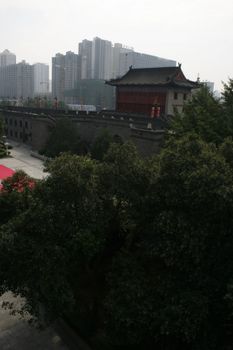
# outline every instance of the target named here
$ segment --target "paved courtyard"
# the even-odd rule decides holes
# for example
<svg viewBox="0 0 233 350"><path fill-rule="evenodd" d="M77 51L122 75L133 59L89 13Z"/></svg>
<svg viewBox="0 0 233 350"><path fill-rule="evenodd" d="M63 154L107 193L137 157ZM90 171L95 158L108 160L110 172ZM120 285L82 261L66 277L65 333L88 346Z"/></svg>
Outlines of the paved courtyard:
<svg viewBox="0 0 233 350"><path fill-rule="evenodd" d="M26 320L22 320L19 316L10 315L9 310L5 310L2 306L3 301L7 301L16 303L16 307L21 302L20 298L14 298L11 293L6 293L1 297L0 301L0 349L3 350L69 350L63 343L61 339L57 333L51 328L41 331L30 326L29 325Z"/></svg>
<svg viewBox="0 0 233 350"><path fill-rule="evenodd" d="M29 175L37 179L41 179L49 175L43 172L44 167L43 165L43 161L37 158L31 156L31 152L30 148L24 145L12 142L10 143L13 145L13 149L10 150L11 157L0 159L0 164L4 165L14 170L23 170Z"/></svg>

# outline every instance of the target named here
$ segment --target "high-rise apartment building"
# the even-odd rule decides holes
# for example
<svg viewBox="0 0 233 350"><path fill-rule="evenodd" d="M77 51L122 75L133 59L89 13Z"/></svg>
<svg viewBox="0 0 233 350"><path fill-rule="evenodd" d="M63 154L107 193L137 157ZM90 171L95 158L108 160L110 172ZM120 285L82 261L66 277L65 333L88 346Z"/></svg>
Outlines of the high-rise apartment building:
<svg viewBox="0 0 233 350"><path fill-rule="evenodd" d="M33 97L33 67L24 61L17 64L13 64L0 67L0 98L18 99L20 98L24 99L29 97Z"/></svg>
<svg viewBox="0 0 233 350"><path fill-rule="evenodd" d="M52 93L53 97L68 104L77 103L81 103L78 97L77 83L81 80L109 80L113 78L117 78L125 74L131 66L134 68L140 68L176 66L176 62L155 56L134 52L133 48L126 47L119 43L112 45L111 41L104 40L96 36L92 41L86 39L79 43L79 54L76 54L70 51L64 55L59 53L52 58ZM79 84L81 90L84 86ZM79 96L83 95L80 91Z"/></svg>
<svg viewBox="0 0 233 350"><path fill-rule="evenodd" d="M5 50L1 53L0 54L0 67L4 67L9 65L16 64L16 55L12 53L8 50L7 49Z"/></svg>
<svg viewBox="0 0 233 350"><path fill-rule="evenodd" d="M211 93L214 93L214 83L215 82L205 81L203 82L206 87L208 88Z"/></svg>
<svg viewBox="0 0 233 350"><path fill-rule="evenodd" d="M4 67L0 67L0 98L16 98L17 92L17 83L16 85L17 77L17 65L15 64L13 65L6 66Z"/></svg>
<svg viewBox="0 0 233 350"><path fill-rule="evenodd" d="M108 79L119 77L125 74L131 66L134 68L149 68L173 66L176 66L176 61L162 58L160 57L134 52L133 48L124 46L120 43L115 43L114 45L109 41L96 37L92 40L94 41L84 40L79 44L79 53L81 57L81 79L97 79L110 80Z"/></svg>
<svg viewBox="0 0 233 350"><path fill-rule="evenodd" d="M33 85L33 66L29 64L24 61L23 61L17 64L17 98L24 98L33 97L33 90L34 92Z"/></svg>
<svg viewBox="0 0 233 350"><path fill-rule="evenodd" d="M104 79L109 80L112 76L112 71L113 57L112 44L110 41L104 40L97 37L93 39L92 48L92 78L95 79Z"/></svg>
<svg viewBox="0 0 233 350"><path fill-rule="evenodd" d="M65 80L65 57L63 54L57 53L52 59L52 96L60 101L64 100Z"/></svg>
<svg viewBox="0 0 233 350"><path fill-rule="evenodd" d="M81 79L91 79L92 63L92 41L86 40L86 39L79 43L79 54L81 58Z"/></svg>
<svg viewBox="0 0 233 350"><path fill-rule="evenodd" d="M148 68L167 67L176 66L176 61L146 54L139 53L137 52L131 51L129 52L121 52L120 55L119 67L120 74L118 75L122 76L128 71L130 67L135 68Z"/></svg>
<svg viewBox="0 0 233 350"><path fill-rule="evenodd" d="M79 55L70 51L66 53L65 58L65 96L64 101L67 103L75 103L76 101L75 96L73 96L73 91L76 86L77 82L77 81L81 79L81 58Z"/></svg>
<svg viewBox="0 0 233 350"><path fill-rule="evenodd" d="M33 65L33 77L34 91L34 95L37 96L41 96L48 95L49 91L49 66L46 64L41 63L37 63Z"/></svg>
<svg viewBox="0 0 233 350"><path fill-rule="evenodd" d="M120 67L120 55L124 53L133 52L133 48L125 47L121 44L119 43L115 43L113 49L113 59L112 74L112 78L116 78L121 76Z"/></svg>
<svg viewBox="0 0 233 350"><path fill-rule="evenodd" d="M52 59L52 93L53 97L58 99L60 101L64 101L67 103L74 103L74 96L72 96L72 91L75 87L77 81L81 79L81 56L70 51L64 55L59 53L54 57Z"/></svg>

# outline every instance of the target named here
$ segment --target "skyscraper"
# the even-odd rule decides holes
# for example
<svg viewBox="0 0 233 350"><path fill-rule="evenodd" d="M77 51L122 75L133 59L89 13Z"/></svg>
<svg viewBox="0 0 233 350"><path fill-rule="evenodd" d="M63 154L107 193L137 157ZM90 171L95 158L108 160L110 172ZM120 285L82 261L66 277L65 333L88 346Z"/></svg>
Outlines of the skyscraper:
<svg viewBox="0 0 233 350"><path fill-rule="evenodd" d="M92 41L86 40L86 39L79 43L79 54L81 57L81 79L91 79L92 61Z"/></svg>
<svg viewBox="0 0 233 350"><path fill-rule="evenodd" d="M34 92L33 83L33 66L27 63L23 60L23 61L17 64L17 97L20 98L24 98L33 97L33 90Z"/></svg>
<svg viewBox="0 0 233 350"><path fill-rule="evenodd" d="M120 43L116 43L112 45L111 41L104 40L96 36L92 41L86 39L79 43L79 53L81 57L81 79L90 79L110 80L108 79L119 77L123 75L128 71L130 66L134 68L142 68L175 66L176 62L173 60L165 59L160 57L134 52L133 48L124 46Z"/></svg>
<svg viewBox="0 0 233 350"><path fill-rule="evenodd" d="M17 66L18 65L14 64L8 66L0 67L0 98L16 98L17 96Z"/></svg>
<svg viewBox="0 0 233 350"><path fill-rule="evenodd" d="M12 53L8 50L7 49L5 50L1 53L0 54L0 67L4 67L9 65L16 64L16 55Z"/></svg>
<svg viewBox="0 0 233 350"><path fill-rule="evenodd" d="M115 43L113 49L113 61L112 74L112 78L116 78L120 76L121 76L120 69L120 55L123 53L133 52L133 48L126 47L124 46L120 43Z"/></svg>
<svg viewBox="0 0 233 350"><path fill-rule="evenodd" d="M150 68L163 67L167 67L176 66L176 61L159 57L132 51L128 52L121 52L120 55L120 63L119 61L120 69L119 67L120 72L120 76L122 76L128 71L130 67L135 68Z"/></svg>
<svg viewBox="0 0 233 350"><path fill-rule="evenodd" d="M112 60L113 56L112 55L112 43L109 41L101 39L97 37L96 36L93 40L92 47L92 78L95 79L105 79L107 80L111 78L112 74Z"/></svg>
<svg viewBox="0 0 233 350"><path fill-rule="evenodd" d="M54 58L53 56L52 59L52 96L60 101L64 100L65 80L65 57L63 54L57 53Z"/></svg>
<svg viewBox="0 0 233 350"><path fill-rule="evenodd" d="M13 98L22 98L24 99L33 96L33 67L24 61L17 64L12 64L0 67L0 97L12 99Z"/></svg>
<svg viewBox="0 0 233 350"><path fill-rule="evenodd" d="M76 86L77 81L81 79L81 58L79 55L70 51L66 53L65 58L65 96L64 101L67 103L76 103L75 96L73 96L73 91Z"/></svg>
<svg viewBox="0 0 233 350"><path fill-rule="evenodd" d="M49 92L49 66L46 64L41 63L37 63L33 65L33 71L34 91L34 95L36 96L40 96L47 95Z"/></svg>
<svg viewBox="0 0 233 350"><path fill-rule="evenodd" d="M53 97L68 104L82 104L83 99L79 96L83 96L86 84L93 94L97 94L95 87L98 83L94 84L92 81L89 85L88 80L102 80L100 81L108 80L122 76L128 71L130 66L137 68L160 67L175 66L176 62L172 60L168 60L160 57L134 52L133 48L124 46L120 43L115 43L113 47L112 41L104 40L96 36L92 41L86 39L79 43L79 54L76 54L70 51L64 55L59 53L52 58L52 93ZM86 80L85 84L80 82L80 80Z"/></svg>
<svg viewBox="0 0 233 350"><path fill-rule="evenodd" d="M54 57L52 59L52 93L53 97L58 99L60 101L64 101L67 103L75 103L72 95L72 91L75 87L77 81L81 79L81 56L70 51L64 55L59 53Z"/></svg>

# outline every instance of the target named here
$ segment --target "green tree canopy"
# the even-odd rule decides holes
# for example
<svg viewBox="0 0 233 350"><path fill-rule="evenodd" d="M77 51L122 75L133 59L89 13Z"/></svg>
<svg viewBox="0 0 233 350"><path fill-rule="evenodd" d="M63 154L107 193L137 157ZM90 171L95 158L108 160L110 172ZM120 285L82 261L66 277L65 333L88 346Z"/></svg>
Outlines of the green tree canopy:
<svg viewBox="0 0 233 350"><path fill-rule="evenodd" d="M205 141L208 142L213 142L218 145L221 144L226 137L233 136L233 122L232 103L233 85L231 79L228 84L224 84L223 100L216 99L206 86L204 86L194 93L192 98L184 107L183 113L177 114L171 122L170 131L176 134L176 137L183 136L188 133L195 133Z"/></svg>
<svg viewBox="0 0 233 350"><path fill-rule="evenodd" d="M223 84L224 88L222 95L223 99L223 103L228 115L232 118L233 118L233 79L229 79L228 83L225 83Z"/></svg>
<svg viewBox="0 0 233 350"><path fill-rule="evenodd" d="M109 133L107 129L103 129L101 133L96 137L92 145L91 146L91 156L95 159L99 160L103 160L103 158L109 148L111 143L113 142L113 138L111 134Z"/></svg>
<svg viewBox="0 0 233 350"><path fill-rule="evenodd" d="M89 340L95 349L215 350L232 350L233 339L233 264L232 260L233 242L233 173L232 80L224 86L223 101L218 101L203 87L185 107L183 112L174 119L164 147L160 154L150 159L141 159L132 143L121 144L112 142L108 135L95 141L95 157L62 154L48 164L49 177L41 181L34 189L20 193L9 188L9 192L0 194L0 210L9 200L9 210L0 222L0 279L2 292L10 290L27 298L25 307L34 317L45 316L49 320L63 316ZM51 155L55 156L70 148L70 140L75 153L77 137L72 124L64 120L54 131L50 140Z"/></svg>
<svg viewBox="0 0 233 350"><path fill-rule="evenodd" d="M138 349L151 348L170 350L226 349L229 344L229 327L232 321L232 293L233 203L232 199L233 183L231 156L232 140L227 140L220 149L194 136L171 139L159 156L149 160L141 160L132 144L112 144L102 163L90 158L63 154L49 164L50 176L39 183L32 192L28 205L0 227L0 256L2 291L11 290L26 297L26 308L34 315L39 316L42 303L49 318L61 316L73 321L80 331L97 347Z"/></svg>
<svg viewBox="0 0 233 350"><path fill-rule="evenodd" d="M227 341L227 333L224 327L231 319L231 313L227 308L227 304L224 298L233 272L233 265L230 261L233 244L232 227L232 193L233 187L232 170L214 146L210 146L195 137L187 137L170 143L157 159L149 162L147 170L149 174L149 184L142 205L144 209L136 226L142 228L135 232L133 248L122 251L114 262L113 267L109 275L110 291L107 298L108 330L117 345L131 344L133 348L137 343L149 347L154 342L159 349L211 349L225 348Z"/></svg>
<svg viewBox="0 0 233 350"><path fill-rule="evenodd" d="M24 171L19 170L14 173L14 175L2 181L2 186L0 192L0 225L6 223L10 220L16 216L21 214L30 204L31 196L37 181L28 176Z"/></svg>
<svg viewBox="0 0 233 350"><path fill-rule="evenodd" d="M58 156L61 152L69 152L79 154L83 154L87 153L87 146L83 140L81 139L75 124L68 118L62 118L57 120L56 124L51 130L49 138L42 153L49 157L54 157Z"/></svg>

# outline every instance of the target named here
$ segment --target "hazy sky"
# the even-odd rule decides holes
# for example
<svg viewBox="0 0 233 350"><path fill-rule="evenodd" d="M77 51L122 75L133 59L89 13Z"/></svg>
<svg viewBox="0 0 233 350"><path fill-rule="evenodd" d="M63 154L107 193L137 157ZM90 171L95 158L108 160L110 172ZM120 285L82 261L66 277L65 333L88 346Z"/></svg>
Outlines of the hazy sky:
<svg viewBox="0 0 233 350"><path fill-rule="evenodd" d="M233 0L141 0L39 0L0 0L0 52L7 48L17 55L17 61L24 59L30 63L43 62L51 64L51 57L58 52L64 53L70 50L78 53L78 43L83 39L92 39L96 36L115 42L119 42L132 47L137 51L172 59L182 63L183 70L187 78L195 80L199 72L201 80L215 81L215 88L221 89L221 81L227 81L229 77L233 77Z"/></svg>

